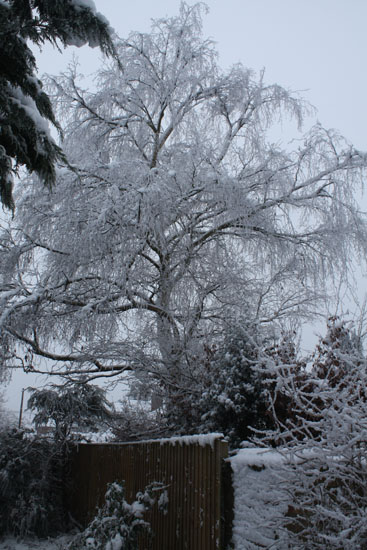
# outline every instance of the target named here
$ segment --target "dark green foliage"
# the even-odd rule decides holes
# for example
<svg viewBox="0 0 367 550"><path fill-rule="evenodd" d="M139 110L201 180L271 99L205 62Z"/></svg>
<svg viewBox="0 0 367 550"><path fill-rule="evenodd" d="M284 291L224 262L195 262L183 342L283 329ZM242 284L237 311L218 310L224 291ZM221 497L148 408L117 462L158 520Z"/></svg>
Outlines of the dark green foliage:
<svg viewBox="0 0 367 550"><path fill-rule="evenodd" d="M207 431L217 431L224 433L232 446L237 446L240 442L253 436L253 429L264 429L270 426L271 418L267 411L269 406L266 393L263 344L257 327L250 327L245 325L232 328L214 357L212 364L211 382L200 398L199 407L203 413L201 419Z"/></svg>
<svg viewBox="0 0 367 550"><path fill-rule="evenodd" d="M73 385L60 388L54 385L54 389L34 390L28 402L28 408L36 413L33 420L36 426L44 425L51 421L54 425L55 430L54 434L56 440L64 442L70 437L72 428L76 426L82 428L95 429L99 423L109 420L112 414L112 406L106 399L104 390L100 387L86 384Z"/></svg>
<svg viewBox="0 0 367 550"><path fill-rule="evenodd" d="M61 454L55 443L44 438L37 438L22 430L13 429L0 432L0 535L11 534L18 536L33 535L42 537L62 531L65 526L62 499L62 491L63 485L61 481L62 463Z"/></svg>
<svg viewBox="0 0 367 550"><path fill-rule="evenodd" d="M64 46L73 44L79 46L87 43L91 46L99 45L105 54L114 54L108 23L89 8L71 0L8 0L0 3L0 198L3 204L10 209L14 208L12 196L12 173L18 173L19 166L24 166L31 172L35 172L48 187L55 182L55 162L59 159L65 159L61 150L48 133L47 120L60 130L53 113L50 99L42 89L42 82L35 77L36 63L34 55L26 41L30 41L40 46L48 41L55 45L59 42Z"/></svg>
<svg viewBox="0 0 367 550"><path fill-rule="evenodd" d="M221 432L227 437L231 446L236 447L243 441L253 436L255 430L267 429L274 426L268 396L268 373L266 369L266 344L257 325L252 326L244 322L229 328L218 348L206 348L204 357L195 374L196 382L183 390L182 386L169 392L166 402L168 424L183 433L198 433Z"/></svg>
<svg viewBox="0 0 367 550"><path fill-rule="evenodd" d="M83 532L77 535L68 546L68 550L105 550L109 549L130 550L138 550L138 537L140 533L149 532L149 525L143 518L145 512L151 508L155 501L154 496L154 489L160 489L159 485L155 486L148 486L143 493L137 493L135 502L131 504L126 502L124 488L123 484L115 482L108 484L108 488L105 496L105 503L102 508L98 509L97 515Z"/></svg>

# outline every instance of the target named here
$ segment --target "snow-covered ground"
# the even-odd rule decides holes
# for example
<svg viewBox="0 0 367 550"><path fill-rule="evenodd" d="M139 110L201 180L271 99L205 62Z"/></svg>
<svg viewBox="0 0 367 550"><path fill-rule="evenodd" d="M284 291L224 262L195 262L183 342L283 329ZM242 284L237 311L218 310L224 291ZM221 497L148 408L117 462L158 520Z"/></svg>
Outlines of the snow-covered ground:
<svg viewBox="0 0 367 550"><path fill-rule="evenodd" d="M0 550L64 550L68 541L70 540L70 536L61 536L54 539L41 540L35 539L30 539L22 541L15 539L17 538L8 537L4 539L0 539Z"/></svg>

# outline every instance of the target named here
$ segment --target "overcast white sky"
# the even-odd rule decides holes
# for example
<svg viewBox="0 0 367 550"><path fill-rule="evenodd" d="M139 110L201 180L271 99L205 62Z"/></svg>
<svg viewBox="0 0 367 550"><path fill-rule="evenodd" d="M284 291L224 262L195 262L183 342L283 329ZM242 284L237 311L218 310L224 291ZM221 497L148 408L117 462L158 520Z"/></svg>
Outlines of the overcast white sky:
<svg viewBox="0 0 367 550"><path fill-rule="evenodd" d="M265 67L265 80L270 83L276 83L293 90L304 90L303 94L318 110L317 118L325 126L337 129L360 150L367 150L367 76L366 67L367 45L367 0L208 0L209 13L204 19L204 34L212 38L217 44L220 65L225 68L239 61L258 72ZM149 32L152 19L178 14L180 0L95 0L96 8L109 19L111 25L120 36L125 37L132 31ZM101 56L98 50L69 48L61 54L50 47L45 47L43 52L37 55L39 73L56 74L64 70L74 51L79 57L82 71L88 75L99 67ZM9 407L15 411L19 406L21 388L36 383L24 376L15 376L9 392Z"/></svg>

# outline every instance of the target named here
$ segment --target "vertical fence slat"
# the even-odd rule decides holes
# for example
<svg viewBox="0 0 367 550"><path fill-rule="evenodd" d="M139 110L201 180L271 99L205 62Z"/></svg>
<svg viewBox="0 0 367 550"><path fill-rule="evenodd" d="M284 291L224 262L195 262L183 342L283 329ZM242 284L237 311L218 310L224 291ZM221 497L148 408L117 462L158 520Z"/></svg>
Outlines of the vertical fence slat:
<svg viewBox="0 0 367 550"><path fill-rule="evenodd" d="M201 478L201 463L202 453L198 452L196 448L192 448L193 456L193 470L192 475L193 479L192 496L192 504L194 520L193 523L193 528L191 534L191 544L194 548L199 547L205 548L203 545L203 531L201 523L201 513L200 509L202 504L202 497L200 488Z"/></svg>

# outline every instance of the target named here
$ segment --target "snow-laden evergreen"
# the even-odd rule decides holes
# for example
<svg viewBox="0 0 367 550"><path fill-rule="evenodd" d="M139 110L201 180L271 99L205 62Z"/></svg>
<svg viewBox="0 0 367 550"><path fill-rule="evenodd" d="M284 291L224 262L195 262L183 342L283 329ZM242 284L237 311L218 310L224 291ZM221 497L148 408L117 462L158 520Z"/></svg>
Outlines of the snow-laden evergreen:
<svg viewBox="0 0 367 550"><path fill-rule="evenodd" d="M0 186L0 200L7 207L13 210L14 204L12 196L13 176L19 173L19 167L24 166L31 172L35 172L48 187L55 183L55 165L57 160L65 159L60 148L51 137L48 126L49 122L60 131L60 127L55 119L49 97L43 90L42 83L36 76L36 60L28 42L41 46L48 41L55 45L59 43L65 46L73 44L79 46L87 44L93 47L97 45L106 53L113 53L111 38L111 31L105 18L97 13L93 1L69 0L2 0L0 4Z"/></svg>
<svg viewBox="0 0 367 550"><path fill-rule="evenodd" d="M70 386L45 388L40 390L35 389L31 389L31 395L26 406L34 413L33 422L37 428L41 426L46 426L51 423L55 440L62 445L66 445L68 441L73 439L72 429L96 430L104 428L106 432L106 424L112 417L114 409L112 404L107 401L104 390L102 388L88 384L83 384L78 386Z"/></svg>
<svg viewBox="0 0 367 550"><path fill-rule="evenodd" d="M59 533L66 529L67 519L63 505L63 489L67 483L64 474L63 466L65 462L60 446L45 438L37 438L28 430L22 430L10 427L2 427L0 433L0 537L11 534L19 537L34 536L45 537L49 535Z"/></svg>
<svg viewBox="0 0 367 550"><path fill-rule="evenodd" d="M262 430L272 427L273 423L268 395L270 381L267 379L270 373L268 362L274 363L274 358L267 348L266 338L260 326L255 323L249 324L243 320L235 325L229 325L222 339L217 338L217 344L211 348L207 348L204 360L196 365L195 373L196 383L183 388L168 388L165 400L165 410L168 426L173 432L190 433L208 433L219 431L223 433L233 449L244 440L254 436L254 430Z"/></svg>

